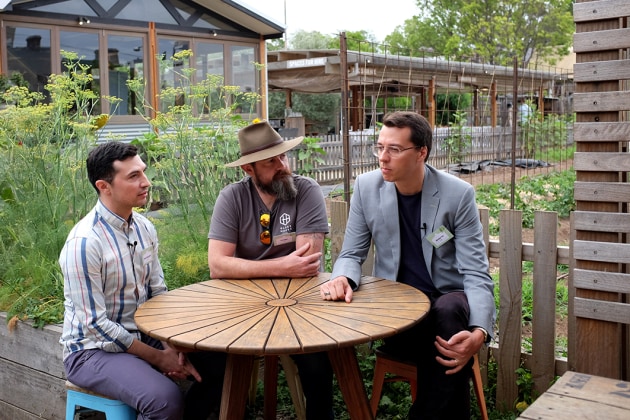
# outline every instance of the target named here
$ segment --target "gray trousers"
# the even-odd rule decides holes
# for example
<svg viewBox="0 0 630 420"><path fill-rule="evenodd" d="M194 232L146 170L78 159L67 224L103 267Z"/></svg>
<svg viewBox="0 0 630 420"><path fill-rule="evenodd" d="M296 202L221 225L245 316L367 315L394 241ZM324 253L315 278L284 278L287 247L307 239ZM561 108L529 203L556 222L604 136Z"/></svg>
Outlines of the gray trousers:
<svg viewBox="0 0 630 420"><path fill-rule="evenodd" d="M74 384L88 390L119 400L136 409L139 419L179 420L183 417L184 402L182 393L177 384L157 370L145 361L134 355L126 353L111 353L96 349L92 349L72 353L64 361L67 379ZM149 339L147 343L157 348L161 348L159 341Z"/></svg>

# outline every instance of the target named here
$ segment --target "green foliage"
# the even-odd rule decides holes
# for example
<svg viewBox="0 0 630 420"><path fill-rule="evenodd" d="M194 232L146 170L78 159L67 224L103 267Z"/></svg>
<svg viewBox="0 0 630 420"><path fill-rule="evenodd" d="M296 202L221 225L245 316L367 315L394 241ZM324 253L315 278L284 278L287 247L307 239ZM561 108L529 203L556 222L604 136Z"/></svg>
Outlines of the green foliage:
<svg viewBox="0 0 630 420"><path fill-rule="evenodd" d="M449 123L450 129L448 137L443 140L447 148L448 161L451 163L461 163L466 155L466 151L472 145L472 140L471 129L467 127L466 112L458 111L452 114L453 121Z"/></svg>
<svg viewBox="0 0 630 420"><path fill-rule="evenodd" d="M66 72L55 76L47 86L50 96L50 104L37 104L42 97L15 86L5 92L4 101L12 104L0 112L0 224L4 227L0 231L0 309L7 311L10 317L31 318L37 326L52 322L58 322L63 312L63 283L57 261L69 230L91 206L86 199L94 200L94 192L84 173L84 161L88 149L94 142L94 134L88 101L84 101L87 79L79 76L82 68L66 53Z"/></svg>
<svg viewBox="0 0 630 420"><path fill-rule="evenodd" d="M238 86L225 86L221 77L209 74L205 80L194 83L192 77L195 69L184 66L175 66L176 61L187 60L193 55L188 49L177 53L171 59L162 61L161 66L175 73L178 85L163 90L160 94L160 103L167 104L163 110L153 110L153 117L145 117L155 131L132 141L139 147L148 166L147 173L154 186L151 191L151 199L163 206L167 204L176 206L180 213L183 224L191 235L191 241L199 245L205 243L206 237L199 238L196 234L198 230L193 209L199 210L206 228L209 224L212 205L221 189L228 183L240 179L242 174L239 168L226 168L224 163L238 159L239 154L237 131L247 123L238 115L232 115L235 108L245 106L249 112L253 111L261 96L251 92L242 92ZM130 89L141 97L143 81L138 78L128 85ZM139 111L150 110L150 105L146 102ZM207 117L212 123L208 124Z"/></svg>
<svg viewBox="0 0 630 420"><path fill-rule="evenodd" d="M334 48L330 46L335 37L331 35L325 35L317 31L310 31L298 30L290 37L289 41L290 49L298 50L309 49L327 49Z"/></svg>
<svg viewBox="0 0 630 420"><path fill-rule="evenodd" d="M417 52L429 49L447 57L460 61L471 59L480 62L501 65L512 65L513 57L518 57L521 67L527 67L533 58L539 63L546 59L551 62L556 57L568 54L574 30L572 14L572 0L534 0L525 2L518 0L501 1L497 0L430 0L423 3L423 13L406 20L404 25L398 28L386 38L386 42L410 56L417 56Z"/></svg>
<svg viewBox="0 0 630 420"><path fill-rule="evenodd" d="M436 117L438 126L449 126L454 123L457 124L461 122L463 110L470 108L472 97L471 93L466 93L462 94L438 94L436 99L437 113Z"/></svg>
<svg viewBox="0 0 630 420"><path fill-rule="evenodd" d="M207 244L207 236L209 225L205 220L201 212L194 211L189 214L189 222L194 231L181 228L183 221L182 217L169 211L160 210L149 215L157 230L160 240L160 260L164 273L166 284L170 290L209 279Z"/></svg>
<svg viewBox="0 0 630 420"><path fill-rule="evenodd" d="M340 104L340 93L320 94L292 93L292 111L302 114L308 122L312 124L312 130L321 133L327 133L336 126L336 116L338 115ZM285 94L282 92L269 92L269 112L270 118L285 118Z"/></svg>
<svg viewBox="0 0 630 420"><path fill-rule="evenodd" d="M317 143L322 140L318 138L305 138L302 143L301 147L294 149L294 153L297 153L297 159L299 163L298 173L302 175L309 175L316 167L318 165L324 164L325 162L322 156L327 152Z"/></svg>
<svg viewBox="0 0 630 420"><path fill-rule="evenodd" d="M520 367L516 370L517 376L517 382L519 393L519 399L516 406L519 411L522 411L535 400L538 396L537 392L534 389L534 381L530 370Z"/></svg>
<svg viewBox="0 0 630 420"><path fill-rule="evenodd" d="M6 92L9 88L13 86L22 87L28 87L28 83L22 74L23 73L15 72L8 76L5 74L0 74L0 94Z"/></svg>
<svg viewBox="0 0 630 420"><path fill-rule="evenodd" d="M525 158L534 158L534 153L550 148L560 149L566 142L568 130L566 121L564 117L556 114L548 114L543 118L540 112L536 110L534 105L530 103L530 107L534 110L533 114L521 126L523 137L523 142L525 149Z"/></svg>
<svg viewBox="0 0 630 420"><path fill-rule="evenodd" d="M537 210L557 212L559 218L566 218L575 208L575 201L573 195L573 187L576 177L574 170L568 170L532 177L525 177L518 181L515 186L514 209L523 211L523 228L533 228L534 212ZM490 226L490 232L493 236L498 234L498 222L500 210L510 208L511 187L506 183L479 185L476 190L477 203L489 208L491 221Z"/></svg>
<svg viewBox="0 0 630 420"><path fill-rule="evenodd" d="M106 123L109 115L93 115L95 100L88 88L90 79L72 53L64 53L67 73L51 76L48 86L50 104L39 104L40 97L14 85L4 94L12 104L0 112L0 223L4 228L0 230L0 309L21 318L30 318L38 325L60 322L63 312L63 280L58 263L59 253L71 228L94 206L96 195L86 176L85 162L89 149L95 145L95 132ZM222 187L243 177L240 168L226 168L224 164L239 157L237 132L246 122L233 112L237 103L253 110L259 97L251 92L241 92L239 86L223 86L222 79L211 76L198 83L191 83L192 70L184 68L178 76L179 85L165 90L160 98L165 110L154 110L153 118L146 117L154 131L132 141L138 148L147 165L147 174L152 182L151 199L170 207L148 215L155 221L160 241L160 257L170 289L210 278L207 263L207 234L213 204ZM321 151L313 139L300 154L300 160L315 164ZM143 99L144 81L136 79L129 82L130 90ZM172 60L186 60L190 51L181 51ZM172 61L161 64L175 70ZM145 103L141 111L150 109ZM179 98L176 106L173 98Z"/></svg>

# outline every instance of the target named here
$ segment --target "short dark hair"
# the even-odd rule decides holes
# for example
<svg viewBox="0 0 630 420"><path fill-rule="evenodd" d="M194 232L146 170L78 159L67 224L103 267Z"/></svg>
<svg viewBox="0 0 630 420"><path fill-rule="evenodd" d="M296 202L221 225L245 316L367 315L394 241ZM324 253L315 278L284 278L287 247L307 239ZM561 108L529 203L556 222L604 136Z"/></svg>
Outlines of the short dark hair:
<svg viewBox="0 0 630 420"><path fill-rule="evenodd" d="M433 132L429 123L425 117L417 113L409 111L396 111L386 114L383 118L382 124L387 127L393 127L400 128L409 127L411 131L411 140L415 146L427 148L427 153L425 161L428 160L432 147L432 138Z"/></svg>
<svg viewBox="0 0 630 420"><path fill-rule="evenodd" d="M96 185L96 181L103 180L109 183L112 182L116 172L113 165L114 161L123 161L138 154L138 149L134 146L130 144L117 141L112 141L100 145L91 150L86 160L86 165L89 180L99 195L100 192Z"/></svg>

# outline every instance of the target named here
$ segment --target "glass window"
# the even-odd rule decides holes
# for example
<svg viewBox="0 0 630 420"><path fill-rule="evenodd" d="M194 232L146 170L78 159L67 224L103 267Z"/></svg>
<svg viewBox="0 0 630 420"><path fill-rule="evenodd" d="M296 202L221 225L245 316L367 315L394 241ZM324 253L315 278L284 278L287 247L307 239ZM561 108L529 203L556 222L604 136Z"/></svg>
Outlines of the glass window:
<svg viewBox="0 0 630 420"><path fill-rule="evenodd" d="M160 111L164 112L168 111L168 108L174 105L180 106L185 104L186 100L185 94L186 89L190 87L190 74L185 70L190 68L189 57L175 59L174 56L179 52L190 49L190 43L186 40L180 40L160 38L158 44L159 59L160 103L159 107Z"/></svg>
<svg viewBox="0 0 630 420"><path fill-rule="evenodd" d="M249 93L256 93L256 83L258 71L255 65L255 48L247 46L231 46L232 68L232 75L231 79L228 83L234 86L238 86L244 94L234 99L236 112L255 113L256 109L256 102Z"/></svg>
<svg viewBox="0 0 630 420"><path fill-rule="evenodd" d="M45 86L48 82L48 78L52 72L51 65L51 31L46 29L10 26L6 26L7 73L11 75L15 73L20 73L28 84L29 89L47 95Z"/></svg>
<svg viewBox="0 0 630 420"><path fill-rule="evenodd" d="M107 62L107 68L109 91L109 95L119 98L121 101L110 110L110 113L116 115L139 115L138 108L143 105L144 91L143 86L138 94L130 91L128 87L128 82L135 80L141 80L145 77L144 70L144 57L143 52L144 41L142 37L138 36L108 35L107 40L107 52L104 57ZM101 51L101 57L104 55Z"/></svg>
<svg viewBox="0 0 630 420"><path fill-rule="evenodd" d="M220 89L224 84L224 49L223 44L206 42L196 42L195 65L196 84L204 84L205 88L208 93L203 105L202 114L206 114L213 110L219 109L224 105L220 100Z"/></svg>
<svg viewBox="0 0 630 420"><path fill-rule="evenodd" d="M98 55L99 49L99 42L97 33L92 33L69 31L60 31L60 50L76 53L81 64L89 66L88 70L93 78L90 89L100 96L101 92L100 86L99 59ZM101 102L97 101L91 110L92 115L101 114ZM61 71L66 71L62 56Z"/></svg>
<svg viewBox="0 0 630 420"><path fill-rule="evenodd" d="M140 21L161 23L177 25L178 23L168 10L159 1L153 0L135 0L133 1L129 1L122 11L116 15L116 19L140 20Z"/></svg>
<svg viewBox="0 0 630 420"><path fill-rule="evenodd" d="M97 15L91 7L83 0L70 0L66 1L47 2L52 4L44 4L39 6L31 7L30 10L45 13L71 13L74 15L81 15L93 17Z"/></svg>

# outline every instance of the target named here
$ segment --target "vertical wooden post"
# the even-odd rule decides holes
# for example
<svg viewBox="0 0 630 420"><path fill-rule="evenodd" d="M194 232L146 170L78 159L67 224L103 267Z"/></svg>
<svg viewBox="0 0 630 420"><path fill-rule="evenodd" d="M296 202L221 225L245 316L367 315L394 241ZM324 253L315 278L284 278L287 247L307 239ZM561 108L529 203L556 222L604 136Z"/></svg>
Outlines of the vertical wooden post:
<svg viewBox="0 0 630 420"><path fill-rule="evenodd" d="M427 102L428 112L428 120L430 125L432 129L435 128L436 120L436 78L437 77L433 76L429 81L429 85Z"/></svg>
<svg viewBox="0 0 630 420"><path fill-rule="evenodd" d="M350 182L352 175L351 146L349 139L348 114L348 96L349 96L347 68L347 40L345 32L340 33L340 53L341 105L341 130L343 146L344 189L344 198L349 205L350 186Z"/></svg>
<svg viewBox="0 0 630 420"><path fill-rule="evenodd" d="M520 366L522 319L522 212L514 210L500 210L500 266L499 289L500 296L499 321L499 341L497 383L497 391L496 395L497 407L501 410L513 410L518 396L517 376L516 371Z"/></svg>
<svg viewBox="0 0 630 420"><path fill-rule="evenodd" d="M546 391L554 379L555 363L556 282L557 270L557 240L558 220L557 213L553 212L536 211L534 218L534 242L533 297L533 311L532 352L533 356L532 375L535 389L539 395Z"/></svg>
<svg viewBox="0 0 630 420"><path fill-rule="evenodd" d="M267 70L266 43L265 39L261 36L259 41L259 45L260 57L259 62L265 64L264 69L258 73L260 73L260 85L259 90L261 94L261 104L260 115L263 120L268 120L268 87Z"/></svg>
<svg viewBox="0 0 630 420"><path fill-rule="evenodd" d="M497 123L498 117L497 92L497 85L496 81L493 81L490 87L489 94L490 98L491 110L491 127L495 127L499 124Z"/></svg>
<svg viewBox="0 0 630 420"><path fill-rule="evenodd" d="M618 155L620 144L609 136L599 135L590 140L586 133L601 132L620 120L621 111L630 109L627 92L619 92L621 74L609 68L628 68L627 64L618 62L624 59L623 52L630 47L630 30L625 25L629 3L612 0L594 1L577 0L574 6L574 20L576 24L576 33L574 37L574 50L576 54L576 79L574 101L576 120L574 135L576 150L574 161L577 182L574 190L577 211L610 212L620 212L623 197L609 201L587 198L592 189L606 189L606 184L613 185L619 181L626 159ZM569 304L570 327L569 340L569 368L585 373L621 379L623 360L629 358L623 344L623 330L619 323L600 320L586 312L576 310L577 300L599 301L603 304L621 301L623 294L609 291L574 288L571 283L572 295ZM573 243L583 241L619 243L625 241L624 235L614 232L600 232L575 230ZM592 260L575 260L574 268L603 272L620 272L624 266L612 261ZM626 98L625 102L610 100L617 95ZM628 130L628 126L618 126L620 130Z"/></svg>
<svg viewBox="0 0 630 420"><path fill-rule="evenodd" d="M149 114L151 118L155 118L155 113L159 108L159 63L157 57L157 36L154 22L149 22L149 62L150 82L148 85L149 92L148 93L151 103L151 107L149 109Z"/></svg>

